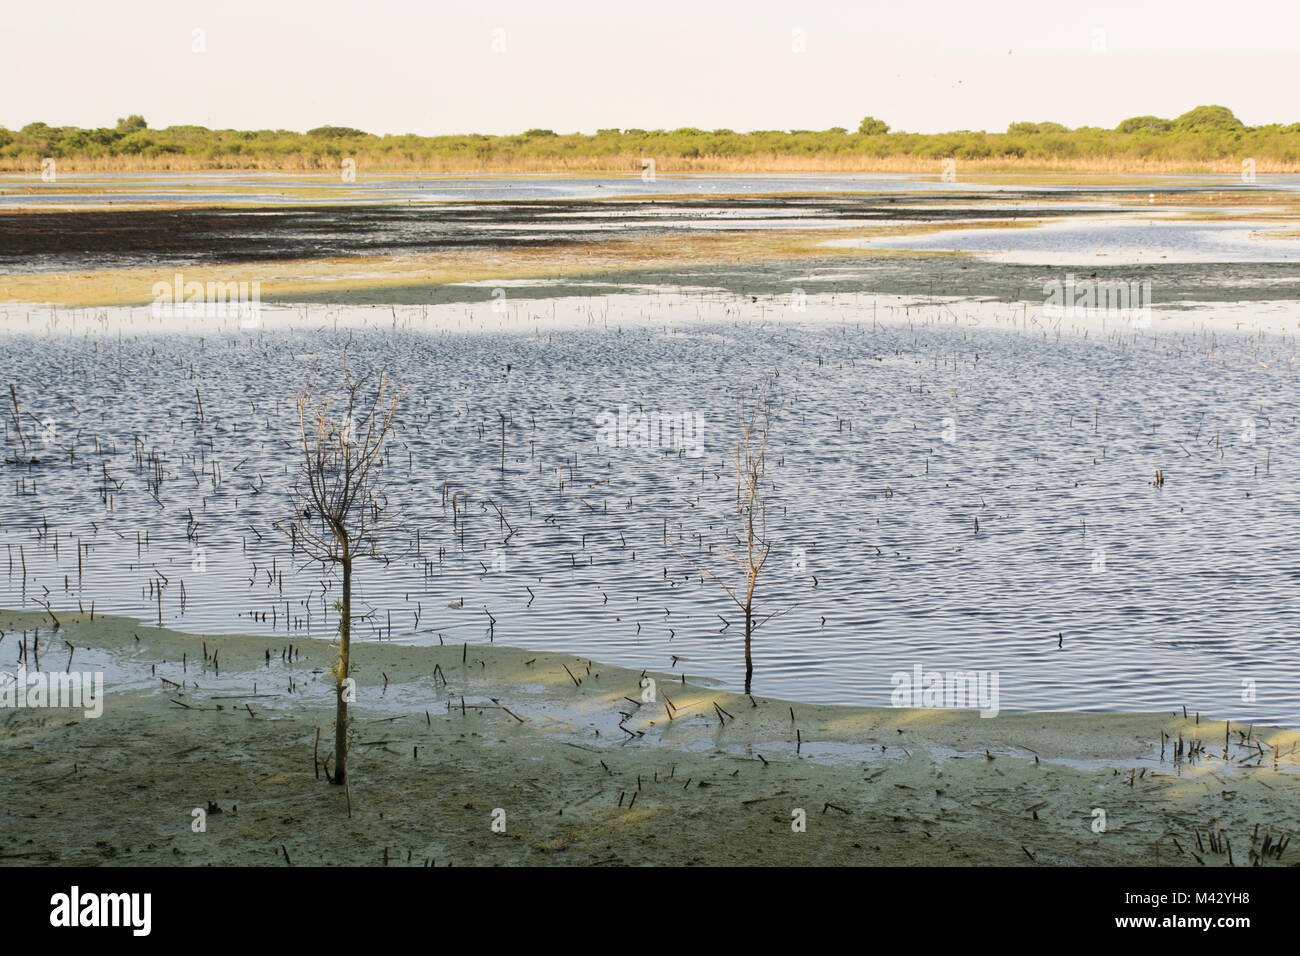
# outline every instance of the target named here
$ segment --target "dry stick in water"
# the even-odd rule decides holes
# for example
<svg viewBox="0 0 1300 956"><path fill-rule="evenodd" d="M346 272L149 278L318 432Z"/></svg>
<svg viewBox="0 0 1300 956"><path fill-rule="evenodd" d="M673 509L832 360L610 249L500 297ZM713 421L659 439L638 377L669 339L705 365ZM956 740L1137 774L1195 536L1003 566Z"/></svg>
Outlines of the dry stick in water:
<svg viewBox="0 0 1300 956"><path fill-rule="evenodd" d="M16 394L16 390L14 385L10 383L11 398L13 406L13 415L16 430L24 451L24 453L27 449L25 438L22 433L19 416L19 409Z"/></svg>

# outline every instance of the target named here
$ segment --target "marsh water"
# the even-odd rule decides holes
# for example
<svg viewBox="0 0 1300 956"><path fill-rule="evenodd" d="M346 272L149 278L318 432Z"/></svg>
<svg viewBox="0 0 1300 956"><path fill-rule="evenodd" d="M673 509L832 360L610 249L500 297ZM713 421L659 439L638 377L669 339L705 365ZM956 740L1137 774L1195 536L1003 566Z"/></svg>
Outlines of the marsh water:
<svg viewBox="0 0 1300 956"><path fill-rule="evenodd" d="M1177 710L1300 727L1295 516L1300 510L1300 404L1293 365L1296 315L1285 303L1272 331L1159 316L1151 327L1050 321L1019 305L876 296L758 295L667 286L588 295L573 287L493 305L270 308L257 329L219 318L160 323L145 309L8 309L3 337L5 381L16 385L27 449L9 421L0 508L4 601L10 606L86 607L192 631L265 633L269 646L334 632L338 580L302 559L273 525L288 518L298 442L294 390L314 369L336 369L346 345L354 370L389 367L407 388L385 472L391 509L386 562L364 562L356 572L363 641L510 643L715 680L733 689L743 683L742 616L706 571L736 581L726 550L734 530L736 406L770 378L767 522L772 551L757 590L754 693L845 704L889 704L895 672L988 670L998 674L1001 710ZM637 441L637 414L675 423L677 437L660 446Z"/></svg>
<svg viewBox="0 0 1300 956"><path fill-rule="evenodd" d="M262 172L57 173L53 181L43 181L40 174L0 174L0 207L93 207L120 204L179 203L195 205L230 204L301 204L524 201L529 200L597 200L614 197L672 197L696 194L719 195L930 193L945 197L969 191L987 193L1027 191L1044 194L1122 194L1154 187L1163 193L1215 189L1293 190L1300 187L1300 177L1294 174L1260 175L1250 184L1232 175L1108 176L1103 184L1082 184L1059 177L1008 176L971 178L964 174L945 180L937 160L934 174L892 173L729 174L631 174L627 175L407 174L357 172L354 179L346 182L341 175Z"/></svg>
<svg viewBox="0 0 1300 956"><path fill-rule="evenodd" d="M1102 218L1075 217L1053 221L1040 220L1032 229L970 229L926 235L837 241L845 245L921 251L950 251L978 254L983 260L1026 265L1069 265L1103 267L1169 263L1294 263L1300 260L1300 245L1290 236L1289 224L1236 221L1192 222L1167 216L1131 215Z"/></svg>
<svg viewBox="0 0 1300 956"><path fill-rule="evenodd" d="M1294 368L1300 287L1286 221L1250 218L1267 206L1227 205L1210 222L1142 203L1137 179L1101 185L979 186L884 176L599 178L392 177L328 190L310 177L199 175L63 178L54 191L17 176L0 180L0 202L27 210L0 220L0 266L8 274L529 247L588 244L684 232L938 225L942 232L833 241L892 254L729 262L514 280L331 290L264 301L257 324L230 317L157 318L147 307L72 310L10 302L0 306L6 412L0 502L0 597L9 606L91 609L192 631L265 633L269 647L335 632L338 579L294 553L282 532L300 456L295 388L340 369L345 347L354 370L387 368L407 387L387 461L387 560L357 567L362 640L517 644L742 686L743 617L711 575L736 585L734 455L738 407L769 381L768 560L757 587L754 692L810 701L886 705L900 671L992 671L1003 710L1179 710L1300 727L1295 529L1300 506L1300 402ZM1072 275L1152 285L1155 316L1047 314L1043 289ZM1231 179L1164 177L1151 197L1232 188ZM671 426L666 445L638 441L640 421ZM1261 177L1260 190L1293 189L1298 177ZM122 213L107 202L189 204ZM265 208L207 208L223 200Z"/></svg>

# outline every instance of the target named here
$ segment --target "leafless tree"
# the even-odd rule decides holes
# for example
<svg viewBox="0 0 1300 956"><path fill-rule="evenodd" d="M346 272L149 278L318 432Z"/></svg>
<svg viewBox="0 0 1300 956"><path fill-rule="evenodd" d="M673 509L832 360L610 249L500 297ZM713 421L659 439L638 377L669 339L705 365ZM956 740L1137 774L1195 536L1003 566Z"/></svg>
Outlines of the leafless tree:
<svg viewBox="0 0 1300 956"><path fill-rule="evenodd" d="M742 392L738 416L739 434L734 455L736 482L735 510L739 520L739 530L731 532L731 546L720 546L722 557L739 571L739 580L735 574L719 574L693 560L676 543L669 541L674 550L703 574L713 579L744 614L745 692L751 693L753 671L752 638L759 625L777 615L773 614L760 618L755 613L755 590L771 550L766 527L766 502L762 487L766 479L766 453L770 427L770 381L748 402Z"/></svg>
<svg viewBox="0 0 1300 956"><path fill-rule="evenodd" d="M334 785L347 782L347 684L350 668L353 563L358 558L385 558L379 536L387 503L381 479L383 449L404 391L383 373L353 377L344 351L342 381L336 386L324 389L313 379L296 396L300 424L302 467L293 491L295 515L278 526L290 536L294 547L324 566L341 566L343 595L335 607L339 615L339 650L335 668L336 686L335 767L329 778Z"/></svg>

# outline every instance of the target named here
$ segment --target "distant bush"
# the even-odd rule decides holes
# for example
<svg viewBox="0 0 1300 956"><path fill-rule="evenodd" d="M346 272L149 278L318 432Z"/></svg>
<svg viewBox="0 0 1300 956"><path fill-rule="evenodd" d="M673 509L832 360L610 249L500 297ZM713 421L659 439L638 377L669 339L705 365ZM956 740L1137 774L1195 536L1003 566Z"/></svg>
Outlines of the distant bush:
<svg viewBox="0 0 1300 956"><path fill-rule="evenodd" d="M365 137L371 134L354 128L326 125L309 130L306 135L315 138Z"/></svg>
<svg viewBox="0 0 1300 956"><path fill-rule="evenodd" d="M1053 122L1043 122L1039 123L1027 122L1017 122L1010 125L1007 131L1008 135L1032 135L1046 133L1063 133L1069 131L1067 127L1061 124Z"/></svg>
<svg viewBox="0 0 1300 956"><path fill-rule="evenodd" d="M1243 129L1244 125L1227 107L1212 105L1210 106L1199 106L1183 114L1174 120L1174 128L1181 131L1196 131L1213 130L1230 131Z"/></svg>
<svg viewBox="0 0 1300 956"><path fill-rule="evenodd" d="M1127 134L1141 132L1167 132L1173 128L1173 123L1169 120L1151 115L1146 115L1124 119L1116 128L1117 132Z"/></svg>

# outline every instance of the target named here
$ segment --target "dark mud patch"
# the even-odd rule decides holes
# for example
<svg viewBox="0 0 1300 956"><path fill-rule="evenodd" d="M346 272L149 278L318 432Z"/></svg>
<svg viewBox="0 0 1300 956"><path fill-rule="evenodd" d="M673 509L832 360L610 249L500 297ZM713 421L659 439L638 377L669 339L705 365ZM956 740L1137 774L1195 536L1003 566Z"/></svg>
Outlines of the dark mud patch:
<svg viewBox="0 0 1300 956"><path fill-rule="evenodd" d="M730 225L752 229L800 228L805 221L849 226L880 221L939 223L1098 214L1096 208L1081 208L1085 201L1101 197L1071 196L1081 206L1051 204L1013 205L1036 198L1031 194L998 193L992 206L987 195L973 193L936 196L899 195L895 196L749 197L602 202L552 201L381 205L268 207L256 209L195 209L50 211L0 216L0 267L12 272L49 272L170 265L174 266L442 252L460 249L502 249L591 244L612 240L681 234Z"/></svg>

